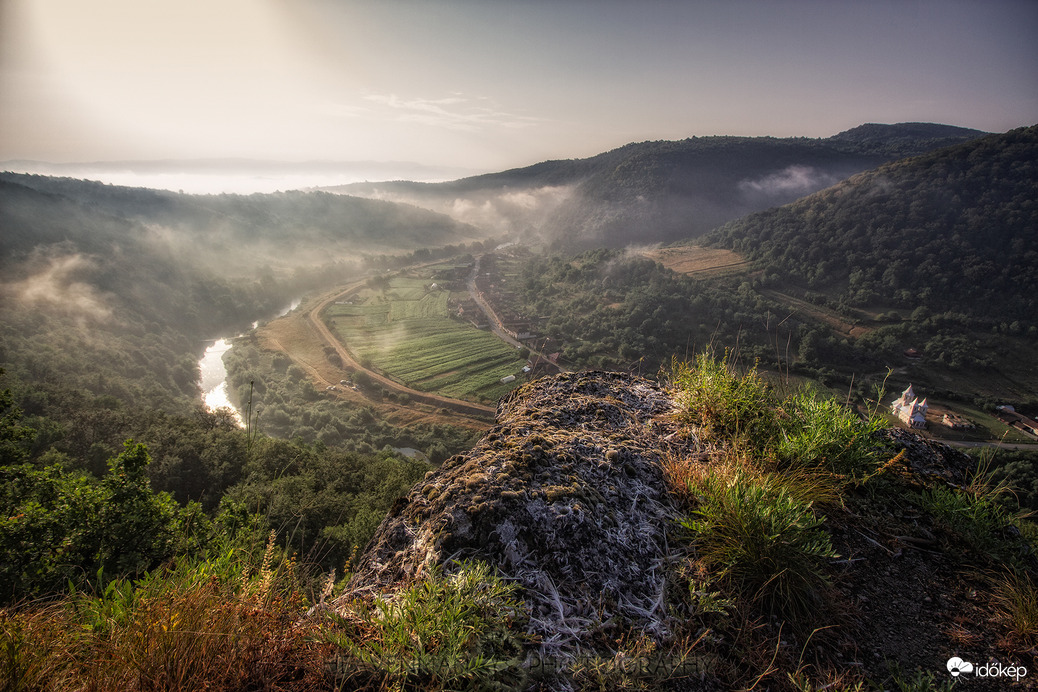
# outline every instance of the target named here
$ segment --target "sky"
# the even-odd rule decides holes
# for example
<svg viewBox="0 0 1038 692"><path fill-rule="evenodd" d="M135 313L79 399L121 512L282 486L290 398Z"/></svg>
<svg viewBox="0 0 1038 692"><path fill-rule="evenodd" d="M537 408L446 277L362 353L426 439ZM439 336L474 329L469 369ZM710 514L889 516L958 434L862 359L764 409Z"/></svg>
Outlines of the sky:
<svg viewBox="0 0 1038 692"><path fill-rule="evenodd" d="M1035 0L700 0L423 0L0 0L0 161L22 159L61 162L220 158L228 157L292 161L403 161L476 170L500 170L552 159L585 157L635 141L727 134L824 137L867 122L929 121L999 132L1038 123L1038 4Z"/></svg>

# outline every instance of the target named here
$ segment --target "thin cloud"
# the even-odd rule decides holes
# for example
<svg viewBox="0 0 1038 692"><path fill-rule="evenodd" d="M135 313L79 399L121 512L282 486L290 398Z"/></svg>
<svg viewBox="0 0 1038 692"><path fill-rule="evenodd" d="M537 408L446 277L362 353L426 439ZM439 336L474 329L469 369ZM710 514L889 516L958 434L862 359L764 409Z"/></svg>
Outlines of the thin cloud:
<svg viewBox="0 0 1038 692"><path fill-rule="evenodd" d="M371 109L364 106L340 103L328 103L319 106L315 109L317 114L341 118L359 118L371 113Z"/></svg>
<svg viewBox="0 0 1038 692"><path fill-rule="evenodd" d="M406 99L393 94L370 94L364 97L366 101L379 104L395 113L395 120L401 122L416 123L431 126L457 130L474 131L489 127L522 128L534 125L539 119L506 112L495 107L492 101L486 97L471 98L458 94L436 99L414 98Z"/></svg>

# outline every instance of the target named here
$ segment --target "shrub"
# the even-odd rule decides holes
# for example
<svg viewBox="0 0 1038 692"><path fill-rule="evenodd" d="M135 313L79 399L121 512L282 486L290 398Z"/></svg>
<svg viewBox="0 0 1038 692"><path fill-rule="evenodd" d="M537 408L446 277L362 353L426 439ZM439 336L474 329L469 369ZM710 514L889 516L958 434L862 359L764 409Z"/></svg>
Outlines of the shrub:
<svg viewBox="0 0 1038 692"><path fill-rule="evenodd" d="M70 581L80 585L85 579L105 573L111 576L139 574L173 555L177 548L195 542L194 534L205 521L194 504L181 509L167 493L153 492L145 469L150 460L146 447L127 440L124 452L108 461L109 471L100 481L82 472L69 472L57 465L37 469L29 464L0 467L0 599L10 601L28 595L40 595L65 589Z"/></svg>

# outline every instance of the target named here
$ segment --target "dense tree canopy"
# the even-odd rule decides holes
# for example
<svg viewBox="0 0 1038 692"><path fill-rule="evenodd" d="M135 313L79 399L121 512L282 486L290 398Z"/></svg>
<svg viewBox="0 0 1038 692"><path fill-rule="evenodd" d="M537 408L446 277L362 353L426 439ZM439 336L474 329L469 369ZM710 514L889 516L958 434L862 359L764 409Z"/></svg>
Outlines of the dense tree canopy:
<svg viewBox="0 0 1038 692"><path fill-rule="evenodd" d="M789 205L750 216L719 229L708 241L744 253L769 274L827 294L853 306L924 307L932 313L951 311L982 320L1018 322L1020 330L1035 325L1038 306L1038 132L1038 126L987 137L922 156L886 165Z"/></svg>

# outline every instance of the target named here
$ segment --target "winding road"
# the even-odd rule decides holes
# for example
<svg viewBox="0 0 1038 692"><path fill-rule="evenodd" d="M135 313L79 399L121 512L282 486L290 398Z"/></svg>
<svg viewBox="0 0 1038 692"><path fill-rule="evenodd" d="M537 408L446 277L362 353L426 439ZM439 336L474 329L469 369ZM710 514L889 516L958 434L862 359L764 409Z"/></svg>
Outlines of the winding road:
<svg viewBox="0 0 1038 692"><path fill-rule="evenodd" d="M334 302L350 296L364 287L368 280L364 278L328 293L312 306L303 310L302 315L306 323L323 346L333 348L342 361L342 369L365 373L371 381L386 390L398 394L405 394L416 402L442 408L483 421L493 418L496 413L495 407L419 391L411 388L361 364L348 349L347 345L332 332L322 319L322 314ZM466 285L469 295L487 317L492 333L506 343L517 348L529 348L508 334L501 320L492 307L483 297L476 284L482 256L476 259ZM340 386L338 382L334 382L321 375L317 367L281 344L276 338L270 336L270 342L296 362L306 368L316 380L326 386ZM530 353L548 362L544 355L531 349ZM554 365L561 371L561 367Z"/></svg>

